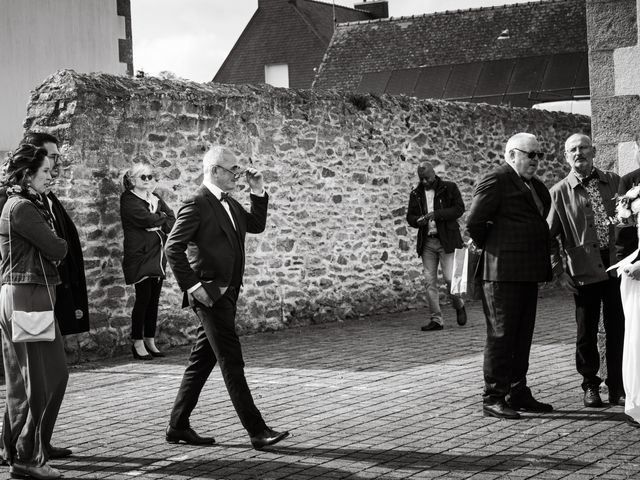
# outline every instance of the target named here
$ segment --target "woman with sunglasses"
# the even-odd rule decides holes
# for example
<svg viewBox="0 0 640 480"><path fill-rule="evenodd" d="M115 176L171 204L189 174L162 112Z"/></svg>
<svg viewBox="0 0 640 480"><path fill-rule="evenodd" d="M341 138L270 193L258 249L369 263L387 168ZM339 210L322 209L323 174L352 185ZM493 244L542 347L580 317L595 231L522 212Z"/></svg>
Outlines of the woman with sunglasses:
<svg viewBox="0 0 640 480"><path fill-rule="evenodd" d="M154 191L157 185L156 178L149 165L136 164L123 175L123 185L125 190L120 199L120 210L124 236L123 255L123 268L126 285L135 285L136 296L132 314L132 354L135 359L146 360L164 356L155 345L155 337L159 299L166 268L166 258L164 254L164 246L167 236L175 222L174 213Z"/></svg>

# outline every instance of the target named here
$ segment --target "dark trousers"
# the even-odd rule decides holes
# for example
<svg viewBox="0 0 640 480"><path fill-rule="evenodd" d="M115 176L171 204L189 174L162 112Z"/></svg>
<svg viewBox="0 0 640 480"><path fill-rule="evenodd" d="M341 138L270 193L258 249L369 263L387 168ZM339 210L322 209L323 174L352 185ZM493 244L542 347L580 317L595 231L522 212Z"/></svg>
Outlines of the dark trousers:
<svg viewBox="0 0 640 480"><path fill-rule="evenodd" d="M483 306L486 319L487 335L484 353L484 376L485 386L483 399L485 403L494 403L504 399L508 394L512 397L529 395L526 379L529 363L529 356L535 323L538 286L537 282L503 282L483 281Z"/></svg>
<svg viewBox="0 0 640 480"><path fill-rule="evenodd" d="M159 278L153 276L135 284L136 297L132 313L132 326L131 337L135 340L142 340L144 331L144 337L155 337L159 299L163 281Z"/></svg>
<svg viewBox="0 0 640 480"><path fill-rule="evenodd" d="M576 308L577 337L576 344L576 364L577 370L583 377L582 388L593 387L598 387L602 380L597 376L600 365L600 356L598 350L598 327L600 315L600 306L602 305L604 327L606 336L606 351L607 377L606 384L611 388L623 391L622 374L622 363L624 339L624 313L620 293L620 278L611 278L601 282L577 287L578 294L574 296Z"/></svg>
<svg viewBox="0 0 640 480"><path fill-rule="evenodd" d="M222 375L233 405L243 426L252 437L267 428L264 421L254 402L244 374L244 364L240 342L235 330L235 324L237 289L230 286L226 293L210 308L197 304L193 309L201 321L196 342L191 351L190 357L171 413L170 422L171 427L182 429L189 427L189 418L197 403L200 393L216 363L219 363Z"/></svg>

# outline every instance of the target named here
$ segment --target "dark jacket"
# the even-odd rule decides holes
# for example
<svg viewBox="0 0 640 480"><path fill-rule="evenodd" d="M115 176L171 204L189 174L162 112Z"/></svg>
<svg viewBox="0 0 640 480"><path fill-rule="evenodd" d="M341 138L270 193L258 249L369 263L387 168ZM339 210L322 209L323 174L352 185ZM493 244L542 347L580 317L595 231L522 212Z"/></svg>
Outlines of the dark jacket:
<svg viewBox="0 0 640 480"><path fill-rule="evenodd" d="M122 265L126 284L133 284L145 277L154 277L165 278L166 260L164 253L164 246L167 236L175 222L175 217L173 212L168 206L157 194L153 193L158 199L158 209L154 214L149 210L150 204L130 191L126 191L121 195L120 204L120 211L124 236Z"/></svg>
<svg viewBox="0 0 640 480"><path fill-rule="evenodd" d="M598 235L595 225L595 214L588 192L576 175L571 171L566 177L554 185L551 189L552 206L547 217L551 238L551 258L553 271L557 275L564 271L563 260L557 236L560 238L563 253L566 259L568 273L579 286L600 282L610 277L602 260ZM598 178L598 188L607 217L615 217L616 207L614 198L617 192L620 178L617 174L596 169L595 173ZM609 264L615 263L614 225L609 225Z"/></svg>
<svg viewBox="0 0 640 480"><path fill-rule="evenodd" d="M55 264L63 259L67 252L67 242L56 235L38 207L31 201L19 195L14 195L9 197L4 206L0 218L0 252L2 257L0 268L3 284L27 284L50 285L54 286L60 284L60 278ZM8 243L11 237L11 249Z"/></svg>
<svg viewBox="0 0 640 480"><path fill-rule="evenodd" d="M235 262L239 259L242 273L244 269L244 244L246 233L260 233L265 230L268 204L268 195L261 197L251 194L251 208L249 213L233 198L229 198L228 203L236 224L237 230L232 225L228 215L221 203L206 186L202 185L193 197L186 202L179 211L175 225L166 243L166 251L169 263L180 288L185 292L183 303L183 307L189 306L188 290L200 282L214 302L220 297L219 287L228 287L231 281ZM240 241L241 251L236 247ZM239 251L241 258L235 258Z"/></svg>
<svg viewBox="0 0 640 480"><path fill-rule="evenodd" d="M618 261L623 259L635 251L638 247L638 233L636 225L621 225L616 228L616 256ZM637 169L621 177L619 184L618 194L621 196L627 193L632 188L635 186L640 185L640 169Z"/></svg>
<svg viewBox="0 0 640 480"><path fill-rule="evenodd" d="M445 253L451 253L457 248L461 248L463 244L457 219L461 217L464 212L465 208L460 191L454 182L445 181L436 176L437 182L434 188L434 218L439 238ZM409 203L406 218L411 227L418 228L417 245L417 256L422 256L424 245L428 231L428 225L419 226L417 222L420 217L428 212L425 196L424 186L421 182L410 194Z"/></svg>
<svg viewBox="0 0 640 480"><path fill-rule="evenodd" d="M528 187L509 164L505 164L483 178L476 187L467 222L467 228L470 236L478 247L483 248L483 280L490 281L519 282L541 282L551 280L550 243L549 229L545 219L549 211L551 202L549 191L543 183L536 178L532 178L532 185L543 205L543 213L541 214Z"/></svg>
<svg viewBox="0 0 640 480"><path fill-rule="evenodd" d="M51 204L51 208L54 215L53 222L56 234L67 242L68 253L58 266L60 281L56 288L55 314L62 336L90 331L90 326L86 282L82 249L76 227L56 196L51 191L47 196ZM0 190L0 211L7 200L6 190L3 186Z"/></svg>

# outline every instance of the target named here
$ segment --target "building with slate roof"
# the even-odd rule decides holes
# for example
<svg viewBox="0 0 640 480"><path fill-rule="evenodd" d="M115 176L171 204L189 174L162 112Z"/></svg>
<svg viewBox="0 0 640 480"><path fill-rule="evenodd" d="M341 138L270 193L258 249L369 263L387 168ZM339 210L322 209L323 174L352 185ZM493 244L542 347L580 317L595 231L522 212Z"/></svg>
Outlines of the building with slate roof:
<svg viewBox="0 0 640 480"><path fill-rule="evenodd" d="M215 82L238 84L251 84L268 83L278 86L297 88L310 88L314 77L332 37L335 23L368 20L388 15L387 2L370 2L360 5L353 9L313 0L258 0L258 8L244 30L214 78Z"/></svg>
<svg viewBox="0 0 640 480"><path fill-rule="evenodd" d="M418 97L527 106L545 102L589 98L588 57L585 0L548 0L495 7L441 12L417 16L344 23L338 24L313 84L313 88L409 95Z"/></svg>

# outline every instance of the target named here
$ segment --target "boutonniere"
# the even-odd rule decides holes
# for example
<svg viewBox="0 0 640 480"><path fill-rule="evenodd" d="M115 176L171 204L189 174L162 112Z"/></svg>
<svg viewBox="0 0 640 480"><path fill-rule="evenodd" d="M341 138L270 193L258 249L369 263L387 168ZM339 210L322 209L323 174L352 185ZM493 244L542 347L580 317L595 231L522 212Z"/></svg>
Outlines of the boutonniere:
<svg viewBox="0 0 640 480"><path fill-rule="evenodd" d="M625 224L629 223L640 211L640 184L632 188L623 195L617 197L616 206L616 215L619 221Z"/></svg>

